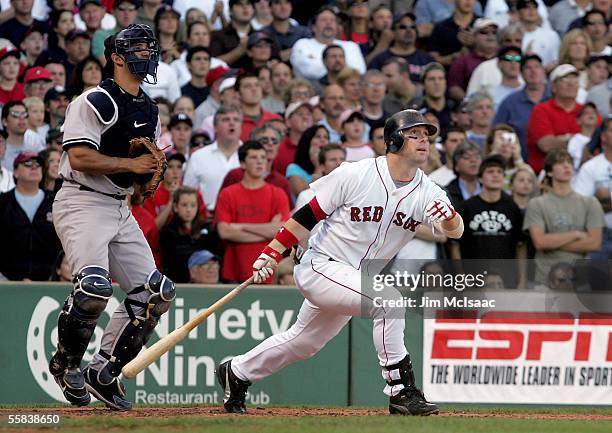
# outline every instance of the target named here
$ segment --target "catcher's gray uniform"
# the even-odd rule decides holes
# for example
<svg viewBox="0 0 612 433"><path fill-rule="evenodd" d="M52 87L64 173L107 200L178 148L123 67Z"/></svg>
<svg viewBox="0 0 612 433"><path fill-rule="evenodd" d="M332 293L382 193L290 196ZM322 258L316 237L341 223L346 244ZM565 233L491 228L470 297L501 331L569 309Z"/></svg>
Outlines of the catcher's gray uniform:
<svg viewBox="0 0 612 433"><path fill-rule="evenodd" d="M65 383L58 379L66 368L78 368L96 323L112 293L111 278L117 281L124 292L128 293L126 300L117 308L104 332L101 348L89 366L83 370L87 389L114 409L129 409L129 402L123 400L123 388L116 378L125 364L135 357L151 334L161 315L168 310L170 301L174 298L174 284L157 270L150 248L127 204L126 196L133 192L132 186L136 175L132 173L94 175L75 170L71 167L68 152L63 152L60 164L60 173L65 182L56 197L53 208L54 223L75 278L75 288L68 298L59 319L58 351L52 360L50 368L68 400L77 405L87 404L89 396L77 391L67 393ZM104 81L95 89L85 92L69 105L66 115L63 146L65 150L76 145L86 145L108 156L127 157L130 139L141 136L159 138L160 125L157 107L141 90L139 96L132 96L121 89L114 81L109 79Z"/></svg>

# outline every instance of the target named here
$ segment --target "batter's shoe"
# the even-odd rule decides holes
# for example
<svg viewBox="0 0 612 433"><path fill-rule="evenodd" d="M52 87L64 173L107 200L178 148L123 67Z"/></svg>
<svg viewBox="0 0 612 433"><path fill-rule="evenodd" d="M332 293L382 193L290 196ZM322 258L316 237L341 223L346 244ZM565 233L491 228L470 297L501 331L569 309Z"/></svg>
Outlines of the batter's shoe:
<svg viewBox="0 0 612 433"><path fill-rule="evenodd" d="M56 352L51 359L49 366L49 370L62 392L67 401L76 406L84 406L90 404L91 397L86 388L83 372L78 368L67 368L64 363L60 354Z"/></svg>
<svg viewBox="0 0 612 433"><path fill-rule="evenodd" d="M390 414L425 416L439 413L438 407L434 404L429 402L425 399L424 394L417 388L413 386L409 386L402 389L399 394L390 397L389 410Z"/></svg>
<svg viewBox="0 0 612 433"><path fill-rule="evenodd" d="M100 371L95 370L87 366L83 371L86 385L88 391L99 400L105 403L110 409L120 411L127 411L132 409L131 403L125 399L126 392L124 386L117 377L113 377L105 368Z"/></svg>
<svg viewBox="0 0 612 433"><path fill-rule="evenodd" d="M246 413L247 411L245 403L247 390L251 384L250 382L241 380L235 376L231 369L231 360L219 365L216 372L217 378L224 392L224 407L226 412L231 413Z"/></svg>

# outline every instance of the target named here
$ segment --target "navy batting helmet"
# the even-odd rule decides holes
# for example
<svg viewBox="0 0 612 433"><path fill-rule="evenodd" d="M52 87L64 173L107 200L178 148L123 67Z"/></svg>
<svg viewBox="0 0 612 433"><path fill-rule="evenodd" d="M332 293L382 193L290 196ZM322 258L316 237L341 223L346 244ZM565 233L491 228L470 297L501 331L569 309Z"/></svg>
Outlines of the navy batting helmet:
<svg viewBox="0 0 612 433"><path fill-rule="evenodd" d="M138 77L143 81L150 84L156 84L157 80L157 71L160 55L159 43L153 31L148 25L142 24L131 24L127 28L112 36L108 37L105 41L105 56L108 64L112 67L111 53L115 53L123 57L127 65L130 72Z"/></svg>
<svg viewBox="0 0 612 433"><path fill-rule="evenodd" d="M396 113L385 121L384 132L384 139L387 149L387 153L392 152L392 153L397 152L401 149L404 143L404 138L401 131L418 126L426 126L429 135L435 135L439 129L436 126L426 121L421 113L415 110L407 109Z"/></svg>

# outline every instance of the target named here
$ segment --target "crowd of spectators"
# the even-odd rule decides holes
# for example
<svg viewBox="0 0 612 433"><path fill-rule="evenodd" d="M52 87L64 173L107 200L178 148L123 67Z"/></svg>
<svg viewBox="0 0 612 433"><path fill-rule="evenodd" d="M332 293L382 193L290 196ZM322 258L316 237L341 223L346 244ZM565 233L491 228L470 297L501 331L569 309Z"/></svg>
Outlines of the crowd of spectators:
<svg viewBox="0 0 612 433"><path fill-rule="evenodd" d="M422 169L447 192L465 222L465 235L453 242L422 224L413 239L398 255L397 259L536 259L535 276L530 279L519 265L509 286L552 285L552 275L571 274L575 261L589 257L608 261L612 253L612 122L611 118L612 0L0 0L0 241L0 276L9 280L70 280L69 272L52 224L51 204L61 184L57 171L62 152L62 124L69 101L99 84L104 78L104 38L136 22L152 26L159 40L161 55L156 84L142 84L143 90L158 103L162 129L159 146L168 152L168 169L154 197L130 196L132 211L150 244L159 268L177 283L239 282L249 276L251 263L295 208L312 199L309 184L344 163L384 155L383 126L388 116L407 107L421 111L427 120L439 126L439 134L431 138L429 163ZM273 283L292 284L291 260L285 259Z"/></svg>

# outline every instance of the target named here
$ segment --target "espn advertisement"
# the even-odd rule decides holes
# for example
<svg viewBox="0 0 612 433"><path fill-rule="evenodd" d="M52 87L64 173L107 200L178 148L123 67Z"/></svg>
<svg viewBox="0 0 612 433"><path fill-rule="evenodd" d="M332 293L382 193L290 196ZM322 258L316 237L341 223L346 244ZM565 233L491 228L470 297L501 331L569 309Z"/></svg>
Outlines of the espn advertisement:
<svg viewBox="0 0 612 433"><path fill-rule="evenodd" d="M612 405L612 316L609 312L612 296L608 293L583 293L578 296L574 293L539 293L531 291L506 291L487 295L497 300L497 309L433 309L423 323L423 384L426 395L434 401L460 403L585 404ZM434 301L441 293L427 294Z"/></svg>

